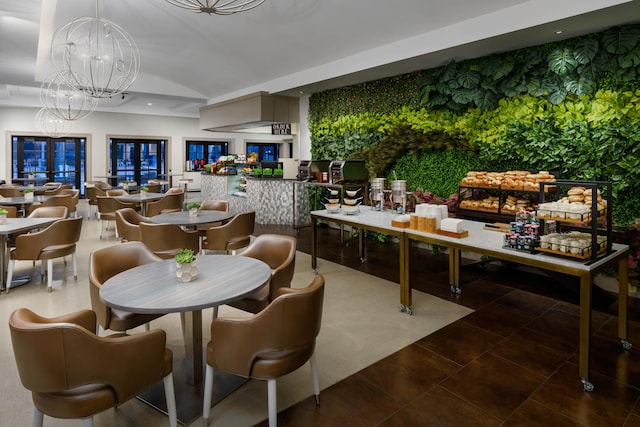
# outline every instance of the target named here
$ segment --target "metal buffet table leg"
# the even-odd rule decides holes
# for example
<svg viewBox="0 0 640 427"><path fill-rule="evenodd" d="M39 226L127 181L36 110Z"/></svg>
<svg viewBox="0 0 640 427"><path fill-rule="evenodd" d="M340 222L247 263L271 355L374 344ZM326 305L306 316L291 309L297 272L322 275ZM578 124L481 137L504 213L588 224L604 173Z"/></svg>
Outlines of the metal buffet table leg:
<svg viewBox="0 0 640 427"><path fill-rule="evenodd" d="M317 220L311 215L311 264L313 272L317 275L317 252L316 248L317 240Z"/></svg>
<svg viewBox="0 0 640 427"><path fill-rule="evenodd" d="M585 391L591 391L595 388L589 379L590 375L590 349L591 327L592 277L590 273L580 275L580 321L579 344L579 373Z"/></svg>
<svg viewBox="0 0 640 427"><path fill-rule="evenodd" d="M366 262L366 257L365 238L364 236L365 230L361 228L358 231L358 245L360 261L362 263Z"/></svg>
<svg viewBox="0 0 640 427"><path fill-rule="evenodd" d="M624 349L629 351L633 345L627 340L628 336L628 262L628 257L624 257L619 260L618 265L619 286L618 309L618 336Z"/></svg>
<svg viewBox="0 0 640 427"><path fill-rule="evenodd" d="M6 290L6 266L7 260L5 257L7 250L7 235L3 234L0 234L0 252L1 250L0 257L0 291Z"/></svg>
<svg viewBox="0 0 640 427"><path fill-rule="evenodd" d="M399 237L400 240L399 245L399 263L400 301L401 299L400 311L410 315L412 314L412 294L409 282L409 240L403 232Z"/></svg>
<svg viewBox="0 0 640 427"><path fill-rule="evenodd" d="M461 254L461 250L451 247L449 249L449 279L451 292L457 294L461 294L460 281L460 270Z"/></svg>

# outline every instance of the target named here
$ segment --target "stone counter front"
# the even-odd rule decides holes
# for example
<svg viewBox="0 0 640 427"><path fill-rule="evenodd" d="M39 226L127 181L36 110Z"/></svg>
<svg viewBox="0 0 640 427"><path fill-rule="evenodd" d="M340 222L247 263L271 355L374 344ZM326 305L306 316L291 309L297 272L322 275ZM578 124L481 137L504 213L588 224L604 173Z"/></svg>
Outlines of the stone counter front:
<svg viewBox="0 0 640 427"><path fill-rule="evenodd" d="M303 222L308 222L309 215L308 198L308 191L305 185L296 185L297 181L293 180L260 178L247 178L246 197L233 195L238 177L234 175L225 175L203 174L201 192L203 200L228 200L231 213L238 213L252 210L256 211L256 223L263 224L294 225Z"/></svg>

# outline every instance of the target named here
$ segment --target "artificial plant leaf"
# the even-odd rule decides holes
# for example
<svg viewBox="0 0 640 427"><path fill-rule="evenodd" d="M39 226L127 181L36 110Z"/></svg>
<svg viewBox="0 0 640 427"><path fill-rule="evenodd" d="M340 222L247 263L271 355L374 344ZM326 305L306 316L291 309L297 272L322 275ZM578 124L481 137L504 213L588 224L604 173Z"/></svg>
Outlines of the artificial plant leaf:
<svg viewBox="0 0 640 427"><path fill-rule="evenodd" d="M464 88L469 89L477 87L480 81L481 76L477 71L470 69L464 69L458 74L457 81L460 86Z"/></svg>
<svg viewBox="0 0 640 427"><path fill-rule="evenodd" d="M615 27L608 30L603 33L601 41L604 49L611 54L617 54L619 55L627 53L634 49L638 43L638 27L634 26L626 26L622 27Z"/></svg>
<svg viewBox="0 0 640 427"><path fill-rule="evenodd" d="M626 68L635 67L640 65L640 45L637 45L635 48L626 54L620 55L618 58L618 63L622 68Z"/></svg>
<svg viewBox="0 0 640 427"><path fill-rule="evenodd" d="M594 93L597 87L596 82L590 79L582 77L576 79L572 78L565 81L565 87L568 91L576 94L577 95L585 95L589 94Z"/></svg>
<svg viewBox="0 0 640 427"><path fill-rule="evenodd" d="M485 110L492 110L498 107L498 103L499 99L497 95L492 91L484 90L486 91L478 91L478 92L474 101L478 108Z"/></svg>
<svg viewBox="0 0 640 427"><path fill-rule="evenodd" d="M586 64L592 61L595 57L597 53L599 48L599 44L597 39L590 37L586 37L579 40L574 49L574 54L576 61L580 64Z"/></svg>
<svg viewBox="0 0 640 427"><path fill-rule="evenodd" d="M564 75L574 70L578 64L578 63L571 49L567 47L559 47L550 52L548 59L548 63L550 70L559 75Z"/></svg>

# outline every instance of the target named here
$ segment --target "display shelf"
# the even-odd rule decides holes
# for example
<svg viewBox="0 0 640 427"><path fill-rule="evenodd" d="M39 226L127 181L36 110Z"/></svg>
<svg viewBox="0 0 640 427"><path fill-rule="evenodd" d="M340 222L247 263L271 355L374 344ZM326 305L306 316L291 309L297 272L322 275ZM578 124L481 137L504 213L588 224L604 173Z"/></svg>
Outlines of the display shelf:
<svg viewBox="0 0 640 427"><path fill-rule="evenodd" d="M539 248L543 252L583 259L593 262L603 256L609 255L612 251L613 236L612 223L612 206L610 201L612 192L612 183L605 181L586 181L559 180L552 182L540 182L539 198L540 204L546 203L549 196L554 195L555 200L559 200L561 195L561 190L576 187L583 187L591 196L591 211L588 219L577 219L553 217L550 218L546 217L537 218L541 221L541 226L546 221L553 220L557 225L558 231L561 231L563 225L572 226L580 225L586 228L591 236L591 243L588 255L584 253L576 254L569 253L547 248ZM602 193L608 198L604 212L598 208L598 200L597 196L600 189L603 189ZM602 244L598 241L598 237L603 230L606 238L606 243ZM553 192L544 191L545 187L550 184L554 184L555 188ZM598 226L599 221L603 221L604 230L600 229Z"/></svg>

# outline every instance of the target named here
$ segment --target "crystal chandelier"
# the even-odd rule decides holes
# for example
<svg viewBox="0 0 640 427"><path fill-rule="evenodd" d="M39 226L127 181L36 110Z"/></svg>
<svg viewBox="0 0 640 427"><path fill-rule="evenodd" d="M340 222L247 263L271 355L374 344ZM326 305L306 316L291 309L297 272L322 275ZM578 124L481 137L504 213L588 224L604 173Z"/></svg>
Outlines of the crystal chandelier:
<svg viewBox="0 0 640 427"><path fill-rule="evenodd" d="M250 10L262 4L265 0L165 0L170 4L189 10L201 13L224 15L229 15Z"/></svg>
<svg viewBox="0 0 640 427"><path fill-rule="evenodd" d="M137 77L140 66L139 51L132 37L118 25L108 20L100 18L98 12L98 1L96 1L96 17L79 17L59 27L54 34L51 46L51 56L55 70L69 85L83 91L89 96L97 98L108 98L126 91Z"/></svg>
<svg viewBox="0 0 640 427"><path fill-rule="evenodd" d="M36 115L36 122L41 131L46 135L51 137L58 138L68 135L71 130L71 121L65 120L55 115L49 110L43 106Z"/></svg>
<svg viewBox="0 0 640 427"><path fill-rule="evenodd" d="M68 83L70 79L67 75L66 79L64 74L54 73L43 82L40 95L42 104L53 114L58 117L65 120L70 121L82 119L92 113L96 108L98 104L98 99L90 96L78 88L72 86Z"/></svg>

